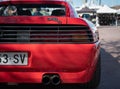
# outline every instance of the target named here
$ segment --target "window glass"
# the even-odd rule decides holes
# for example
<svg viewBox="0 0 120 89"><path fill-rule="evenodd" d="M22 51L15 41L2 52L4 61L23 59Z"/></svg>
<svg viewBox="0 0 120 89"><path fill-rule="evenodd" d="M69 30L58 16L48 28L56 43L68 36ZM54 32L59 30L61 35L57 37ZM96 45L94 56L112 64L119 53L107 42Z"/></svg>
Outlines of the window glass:
<svg viewBox="0 0 120 89"><path fill-rule="evenodd" d="M31 4L28 4L24 5L6 5L0 6L0 16L25 16L23 15L32 16L52 16L50 15L55 16L65 16L66 15L65 11L66 13L65 8L65 6L53 4L34 4L36 5Z"/></svg>

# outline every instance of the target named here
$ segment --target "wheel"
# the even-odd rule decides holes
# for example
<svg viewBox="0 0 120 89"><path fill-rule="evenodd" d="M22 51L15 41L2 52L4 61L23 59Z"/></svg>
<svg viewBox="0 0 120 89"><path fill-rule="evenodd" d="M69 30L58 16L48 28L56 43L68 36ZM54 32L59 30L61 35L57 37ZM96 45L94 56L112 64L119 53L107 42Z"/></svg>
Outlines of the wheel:
<svg viewBox="0 0 120 89"><path fill-rule="evenodd" d="M97 64L96 69L93 76L92 80L88 83L87 83L86 87L88 88L86 89L93 89L97 88L100 82L101 72L101 55L99 55Z"/></svg>

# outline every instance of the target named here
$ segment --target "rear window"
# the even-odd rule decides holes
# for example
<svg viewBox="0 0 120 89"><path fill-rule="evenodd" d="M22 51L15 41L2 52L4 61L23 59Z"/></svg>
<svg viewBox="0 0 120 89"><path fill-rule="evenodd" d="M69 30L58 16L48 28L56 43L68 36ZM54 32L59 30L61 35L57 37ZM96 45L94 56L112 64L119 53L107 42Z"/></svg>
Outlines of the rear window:
<svg viewBox="0 0 120 89"><path fill-rule="evenodd" d="M35 5L31 4L28 4L24 5L4 5L0 6L0 16L64 16L66 15L65 11L66 12L65 6L61 5L51 4L33 4Z"/></svg>

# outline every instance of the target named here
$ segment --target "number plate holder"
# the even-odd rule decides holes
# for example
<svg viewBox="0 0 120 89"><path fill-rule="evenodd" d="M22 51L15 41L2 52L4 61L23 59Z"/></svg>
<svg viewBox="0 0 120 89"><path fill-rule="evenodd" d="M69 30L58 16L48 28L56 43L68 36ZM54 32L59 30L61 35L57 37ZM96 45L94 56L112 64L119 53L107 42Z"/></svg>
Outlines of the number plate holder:
<svg viewBox="0 0 120 89"><path fill-rule="evenodd" d="M0 52L0 65L7 65L11 66L12 65L17 65L15 66L19 65L17 66L22 65L20 66L28 65L28 53L26 52Z"/></svg>

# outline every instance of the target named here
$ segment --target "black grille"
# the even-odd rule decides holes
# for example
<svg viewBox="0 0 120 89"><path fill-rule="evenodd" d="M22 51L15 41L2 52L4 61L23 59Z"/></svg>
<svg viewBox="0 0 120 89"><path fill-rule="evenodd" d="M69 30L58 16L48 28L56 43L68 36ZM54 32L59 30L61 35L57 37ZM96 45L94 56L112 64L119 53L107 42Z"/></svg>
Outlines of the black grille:
<svg viewBox="0 0 120 89"><path fill-rule="evenodd" d="M88 27L82 26L44 26L46 25L42 26L37 26L39 25L35 26L36 25L32 26L23 26L23 25L21 26L17 25L19 26L14 26L8 25L10 26L0 26L0 43L92 43L93 41L92 33L89 29ZM81 38L78 36L87 36L87 38ZM79 37L76 37L77 36Z"/></svg>

